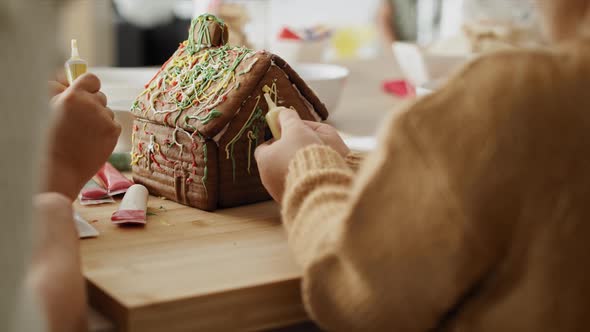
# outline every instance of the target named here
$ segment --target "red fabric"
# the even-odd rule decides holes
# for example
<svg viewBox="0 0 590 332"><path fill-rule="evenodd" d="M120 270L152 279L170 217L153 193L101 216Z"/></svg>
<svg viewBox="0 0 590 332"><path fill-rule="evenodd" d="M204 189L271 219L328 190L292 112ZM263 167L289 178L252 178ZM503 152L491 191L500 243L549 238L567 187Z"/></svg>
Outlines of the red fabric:
<svg viewBox="0 0 590 332"><path fill-rule="evenodd" d="M129 223L138 224L146 224L146 211L142 210L120 210L113 213L111 220L114 224L131 224Z"/></svg>
<svg viewBox="0 0 590 332"><path fill-rule="evenodd" d="M390 80L383 82L383 90L387 93L392 94L398 97L403 98L413 97L416 95L415 88L412 84L405 80Z"/></svg>

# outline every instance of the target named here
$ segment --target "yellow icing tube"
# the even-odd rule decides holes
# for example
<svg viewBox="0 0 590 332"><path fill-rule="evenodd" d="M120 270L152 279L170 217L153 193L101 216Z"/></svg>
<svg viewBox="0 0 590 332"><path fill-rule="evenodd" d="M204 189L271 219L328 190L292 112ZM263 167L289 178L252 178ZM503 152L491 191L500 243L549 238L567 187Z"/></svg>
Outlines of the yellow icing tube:
<svg viewBox="0 0 590 332"><path fill-rule="evenodd" d="M80 57L76 38L71 40L71 58L65 62L65 67L67 79L70 85L73 83L76 78L82 75L87 72L87 66L88 68L87 62Z"/></svg>
<svg viewBox="0 0 590 332"><path fill-rule="evenodd" d="M268 125L272 133L274 138L277 140L281 138L281 132L278 117L281 110L273 101L269 94L265 92L264 96L268 105L269 110L265 117Z"/></svg>

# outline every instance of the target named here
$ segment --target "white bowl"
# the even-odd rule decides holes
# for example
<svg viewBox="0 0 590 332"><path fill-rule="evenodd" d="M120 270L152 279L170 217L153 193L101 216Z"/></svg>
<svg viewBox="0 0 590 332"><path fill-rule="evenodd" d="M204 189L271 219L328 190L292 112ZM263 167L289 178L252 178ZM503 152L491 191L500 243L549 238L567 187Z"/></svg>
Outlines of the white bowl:
<svg viewBox="0 0 590 332"><path fill-rule="evenodd" d="M341 66L325 64L298 64L293 66L295 70L314 91L325 105L329 112L332 113L337 109L347 77L349 76L349 70L346 68Z"/></svg>

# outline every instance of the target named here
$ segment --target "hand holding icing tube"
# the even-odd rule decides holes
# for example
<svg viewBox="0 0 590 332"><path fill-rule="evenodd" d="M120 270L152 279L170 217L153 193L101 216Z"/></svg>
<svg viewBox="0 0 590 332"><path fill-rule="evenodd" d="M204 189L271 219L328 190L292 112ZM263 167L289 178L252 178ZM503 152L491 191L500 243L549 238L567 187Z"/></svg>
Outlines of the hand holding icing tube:
<svg viewBox="0 0 590 332"><path fill-rule="evenodd" d="M114 224L146 224L147 212L147 203L149 194L147 189L144 185L135 184L129 188L120 205L118 210L112 215L111 219Z"/></svg>
<svg viewBox="0 0 590 332"><path fill-rule="evenodd" d="M65 63L65 67L67 79L70 85L72 85L73 81L80 76L87 72L87 62L80 57L76 38L71 40L71 58Z"/></svg>

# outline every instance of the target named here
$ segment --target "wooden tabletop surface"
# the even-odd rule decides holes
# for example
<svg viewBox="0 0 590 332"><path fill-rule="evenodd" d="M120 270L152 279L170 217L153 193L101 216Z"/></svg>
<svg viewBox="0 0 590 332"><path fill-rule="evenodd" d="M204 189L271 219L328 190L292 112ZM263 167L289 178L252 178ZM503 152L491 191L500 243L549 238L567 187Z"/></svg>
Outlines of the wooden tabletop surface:
<svg viewBox="0 0 590 332"><path fill-rule="evenodd" d="M300 300L299 285L300 271L291 256L281 224L277 204L270 202L209 213L190 208L165 200L150 196L148 225L143 228L121 228L110 224L110 216L118 206L80 207L75 208L101 232L99 238L81 241L83 269L89 284L89 294L93 307L106 316L122 331L138 331L253 330L276 328L307 320ZM396 68L391 57L374 60L342 62L351 72L340 105L331 115L330 122L344 133L355 135L372 135L384 117L393 111L399 101L381 91L382 80L396 77Z"/></svg>

